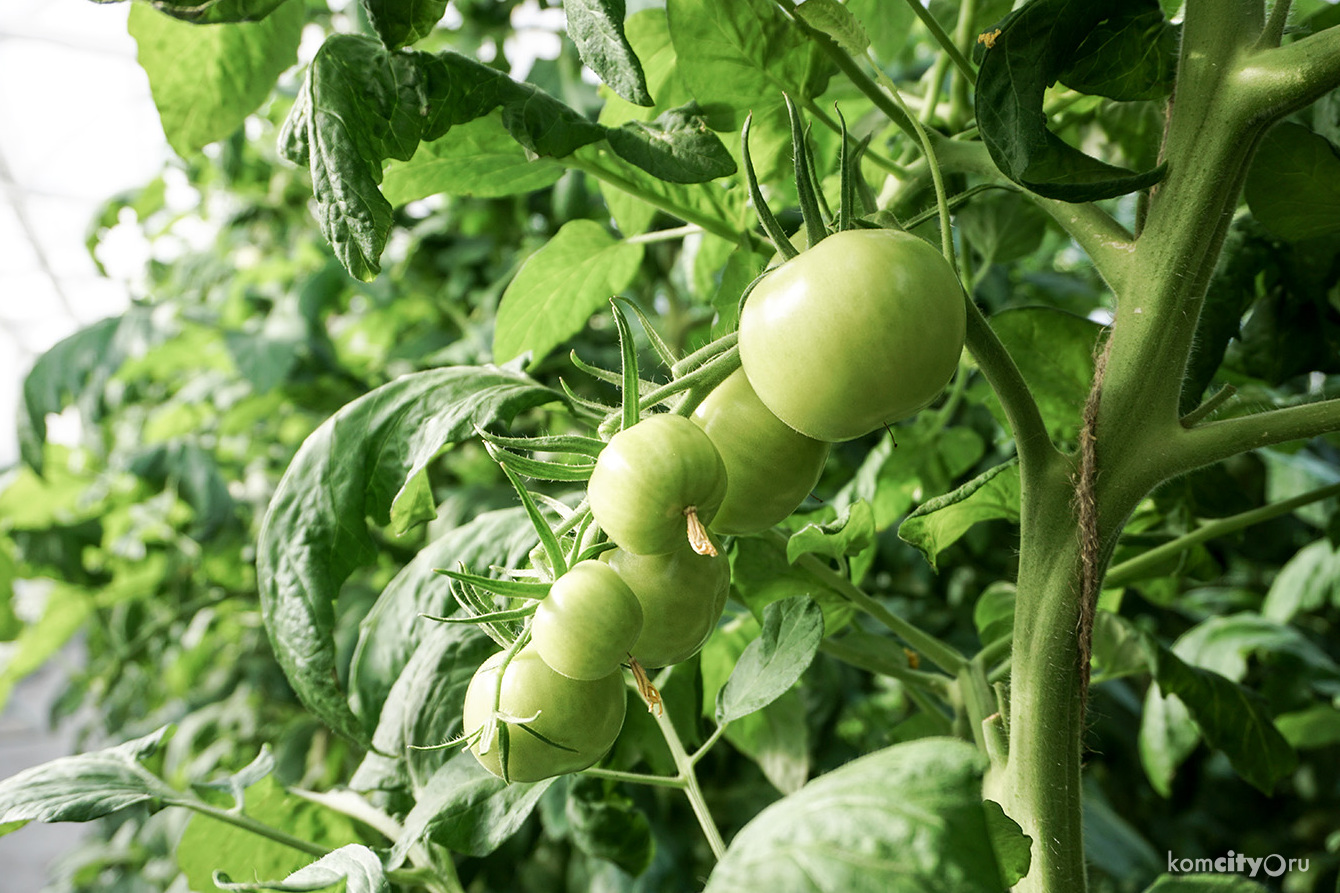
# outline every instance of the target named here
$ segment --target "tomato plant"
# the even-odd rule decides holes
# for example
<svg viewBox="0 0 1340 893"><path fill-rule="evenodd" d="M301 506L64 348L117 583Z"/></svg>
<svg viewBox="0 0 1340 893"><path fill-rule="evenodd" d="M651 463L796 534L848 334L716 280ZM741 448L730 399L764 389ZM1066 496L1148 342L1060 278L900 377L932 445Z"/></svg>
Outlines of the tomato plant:
<svg viewBox="0 0 1340 893"><path fill-rule="evenodd" d="M532 628L532 646L550 668L574 680L601 680L617 670L641 636L644 614L640 601L621 576L599 561L585 560L573 566L557 580L536 610Z"/></svg>
<svg viewBox="0 0 1340 893"><path fill-rule="evenodd" d="M535 650L523 648L511 658L498 687L498 672L506 653L495 654L482 664L472 678L464 699L464 734L478 736L469 747L481 764L495 775L519 782L532 782L583 769L597 762L612 746L624 722L626 699L622 673L617 670L594 680L577 680L555 672ZM496 715L507 726L505 747L501 741L502 733L489 720Z"/></svg>
<svg viewBox="0 0 1340 893"><path fill-rule="evenodd" d="M726 473L719 454L705 433L683 416L665 414L650 416L614 436L600 454L590 478L587 495L595 521L621 549L639 554L662 554L672 552L693 541L695 531L712 522L726 493Z"/></svg>
<svg viewBox="0 0 1340 893"><path fill-rule="evenodd" d="M1325 0L934 0L469 2L159 0L131 4L127 19L176 159L152 182L108 202L87 238L98 259L137 232L151 247L137 304L50 347L22 385L17 466L0 476L0 697L21 702L25 673L64 666L76 637L86 649L52 711L88 741L118 742L0 778L0 861L7 865L34 821L99 821L54 887L76 892L344 885L351 893L952 889L955 893L1330 892L1338 879L1340 579L1340 203L1340 7ZM593 561L628 585L621 611L569 591ZM51 415L78 414L79 443L47 442Z"/></svg>
<svg viewBox="0 0 1340 893"><path fill-rule="evenodd" d="M724 499L710 527L721 534L751 534L766 530L791 515L818 482L828 453L828 444L803 435L779 420L757 397L743 371L738 370L717 386L695 410L692 419L706 432L721 456L726 472L727 485Z"/></svg>
<svg viewBox="0 0 1340 893"><path fill-rule="evenodd" d="M606 560L630 588L642 606L643 626L631 653L644 667L655 668L681 663L696 653L714 630L724 610L730 582L729 562L724 554L701 555L686 545L673 552L653 555L641 555L617 549L607 553Z"/></svg>
<svg viewBox="0 0 1340 893"><path fill-rule="evenodd" d="M740 317L740 353L745 374L762 403L788 426L815 440L835 442L853 439L917 412L938 396L956 369L966 333L962 292L953 270L933 247L913 235L885 230L852 230L833 234L767 275L748 297Z"/></svg>

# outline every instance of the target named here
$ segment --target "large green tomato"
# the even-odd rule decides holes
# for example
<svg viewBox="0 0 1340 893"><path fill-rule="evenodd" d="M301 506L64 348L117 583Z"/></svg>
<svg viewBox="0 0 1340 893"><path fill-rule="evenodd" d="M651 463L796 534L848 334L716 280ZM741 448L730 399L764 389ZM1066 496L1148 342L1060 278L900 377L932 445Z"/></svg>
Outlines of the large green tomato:
<svg viewBox="0 0 1340 893"><path fill-rule="evenodd" d="M602 556L628 585L642 606L643 622L641 633L630 652L644 667L653 668L679 663L696 653L713 631L724 609L730 582L729 562L724 554L700 555L686 545L674 552L660 555L637 555L617 548Z"/></svg>
<svg viewBox="0 0 1340 893"><path fill-rule="evenodd" d="M721 456L727 472L727 494L710 527L720 534L747 535L767 530L793 513L818 481L829 451L829 443L809 438L782 422L759 400L743 370L737 370L708 395L691 417L707 433Z"/></svg>
<svg viewBox="0 0 1340 893"><path fill-rule="evenodd" d="M643 609L634 593L620 576L608 565L596 560L586 560L576 564L553 583L549 593L538 605L532 624L532 646L549 667L570 678L589 681L598 680L618 670L637 640L643 625Z"/></svg>
<svg viewBox="0 0 1340 893"><path fill-rule="evenodd" d="M499 736L495 735L490 741L476 740L470 749L488 772L519 782L530 782L587 768L599 760L613 744L623 726L626 706L626 690L621 670L594 681L575 680L554 672L530 646L524 648L511 660L503 679L499 712L513 718L533 718L527 725L551 744L529 732L518 723L508 723L508 773L502 771ZM504 655L503 651L485 660L470 681L464 703L464 732L469 735L484 727L492 713L496 679Z"/></svg>
<svg viewBox="0 0 1340 893"><path fill-rule="evenodd" d="M618 547L637 554L661 554L676 551L687 542L696 542L695 548L711 548L701 527L711 523L726 493L726 470L710 438L687 418L669 413L650 416L614 436L599 455L588 485L588 500L595 521Z"/></svg>
<svg viewBox="0 0 1340 893"><path fill-rule="evenodd" d="M941 391L955 372L964 343L966 327L965 298L953 269L931 245L910 234L887 230L852 230L834 234L779 267L756 286L744 305L739 326L739 348L744 371L761 401L787 425L814 439L835 442L853 439L925 408Z"/></svg>

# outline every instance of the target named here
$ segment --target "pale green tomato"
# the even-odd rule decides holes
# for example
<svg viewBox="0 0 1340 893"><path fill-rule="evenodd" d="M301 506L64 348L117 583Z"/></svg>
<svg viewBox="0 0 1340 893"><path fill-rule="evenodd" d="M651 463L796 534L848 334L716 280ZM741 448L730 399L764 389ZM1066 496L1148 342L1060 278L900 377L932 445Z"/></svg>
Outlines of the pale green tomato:
<svg viewBox="0 0 1340 893"><path fill-rule="evenodd" d="M533 619L531 645L549 667L566 676L580 680L598 680L618 670L637 640L643 624L643 612L639 601L624 580L608 565L596 560L586 560L576 564L552 584L549 593L538 605Z"/></svg>
<svg viewBox="0 0 1340 893"><path fill-rule="evenodd" d="M602 556L627 584L642 605L643 623L641 633L632 649L632 654L644 667L653 668L679 663L695 654L711 634L722 614L729 589L730 575L729 561L723 553L712 556L700 555L685 545L675 552L658 555L637 555L617 548Z"/></svg>

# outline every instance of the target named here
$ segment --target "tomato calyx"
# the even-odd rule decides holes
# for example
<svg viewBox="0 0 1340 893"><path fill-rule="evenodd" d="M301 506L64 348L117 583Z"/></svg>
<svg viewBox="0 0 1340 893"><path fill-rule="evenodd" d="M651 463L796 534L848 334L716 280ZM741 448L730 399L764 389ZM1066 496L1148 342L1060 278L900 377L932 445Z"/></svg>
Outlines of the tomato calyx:
<svg viewBox="0 0 1340 893"><path fill-rule="evenodd" d="M648 711L658 716L663 715L664 711L663 699L658 690L651 681L642 665L630 655L629 665L639 692L648 707Z"/></svg>

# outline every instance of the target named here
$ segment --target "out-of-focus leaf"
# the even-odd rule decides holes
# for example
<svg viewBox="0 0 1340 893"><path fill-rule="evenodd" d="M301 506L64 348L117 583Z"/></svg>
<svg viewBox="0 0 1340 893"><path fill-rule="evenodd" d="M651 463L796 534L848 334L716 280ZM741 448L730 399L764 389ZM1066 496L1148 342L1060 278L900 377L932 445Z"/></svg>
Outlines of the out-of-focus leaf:
<svg viewBox="0 0 1340 893"><path fill-rule="evenodd" d="M253 22L262 20L276 9L285 4L302 6L289 0L205 0L201 2L194 0L149 0L149 5L175 18L198 24L212 24L236 22Z"/></svg>
<svg viewBox="0 0 1340 893"><path fill-rule="evenodd" d="M1286 624L1299 614L1317 610L1328 604L1340 606L1340 551L1325 540L1319 540L1299 550L1280 570L1272 583L1261 609L1262 616Z"/></svg>
<svg viewBox="0 0 1340 893"><path fill-rule="evenodd" d="M233 517L234 504L225 479L214 456L197 444L187 441L174 441L146 449L134 458L130 466L131 472L158 486L170 483L176 488L181 498L195 510L196 518L190 534L197 540L205 540L212 536Z"/></svg>
<svg viewBox="0 0 1340 893"><path fill-rule="evenodd" d="M568 828L577 846L589 855L612 862L634 877L641 874L650 866L654 853L654 841L647 815L608 781L575 776L570 784L565 810Z"/></svg>
<svg viewBox="0 0 1340 893"><path fill-rule="evenodd" d="M168 142L179 155L187 156L234 133L271 93L280 74L297 62L297 51L306 18L304 4L299 0L283 3L261 21L203 25L189 24L159 13L147 4L133 3L127 25L138 46L138 61L149 77L150 87Z"/></svg>
<svg viewBox="0 0 1340 893"><path fill-rule="evenodd" d="M1286 240L1297 241L1340 232L1340 153L1327 139L1298 124L1283 121L1270 130L1263 139L1252 162L1244 187L1244 193L1253 214L1269 231Z"/></svg>
<svg viewBox="0 0 1340 893"><path fill-rule="evenodd" d="M494 367L451 367L404 376L345 406L306 440L277 487L260 533L257 562L263 616L278 659L298 695L313 712L345 736L367 743L367 731L352 713L336 678L334 632L337 621L333 607L341 585L355 568L372 560L377 550L367 528L367 519L386 525L394 495L446 445L471 437L476 429L556 398L556 394L516 372Z"/></svg>
<svg viewBox="0 0 1340 893"><path fill-rule="evenodd" d="M284 893L308 893L341 884L343 893L390 893L391 889L380 859L371 849L359 844L348 844L305 866L282 880L251 882L234 882L226 874L219 872L214 875L214 883L218 889L233 891L280 891Z"/></svg>
<svg viewBox="0 0 1340 893"><path fill-rule="evenodd" d="M982 257L984 266L996 263L1008 263L1033 253L1041 244L1046 233L1047 221L1045 213L1019 193L1011 191L991 190L976 196L956 214L955 219L967 244Z"/></svg>

